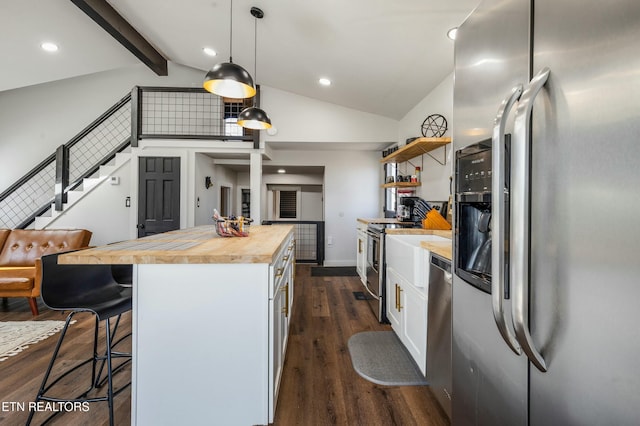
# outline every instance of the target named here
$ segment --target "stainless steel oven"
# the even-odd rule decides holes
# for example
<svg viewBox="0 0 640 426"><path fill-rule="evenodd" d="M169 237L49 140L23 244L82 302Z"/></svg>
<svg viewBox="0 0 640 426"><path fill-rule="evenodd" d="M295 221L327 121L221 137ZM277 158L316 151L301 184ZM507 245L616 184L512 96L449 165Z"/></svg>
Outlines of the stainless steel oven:
<svg viewBox="0 0 640 426"><path fill-rule="evenodd" d="M373 225L368 226L367 232L368 236L367 251L366 280L365 287L369 295L367 300L371 308L377 319L381 322L386 322L384 295L385 291L384 280L384 227Z"/></svg>
<svg viewBox="0 0 640 426"><path fill-rule="evenodd" d="M389 323L386 314L386 267L385 240L386 230L396 228L409 228L416 227L416 224L412 222L385 224L375 223L369 224L367 231L368 236L367 253L367 278L365 287L369 295L367 299L377 319L382 323Z"/></svg>

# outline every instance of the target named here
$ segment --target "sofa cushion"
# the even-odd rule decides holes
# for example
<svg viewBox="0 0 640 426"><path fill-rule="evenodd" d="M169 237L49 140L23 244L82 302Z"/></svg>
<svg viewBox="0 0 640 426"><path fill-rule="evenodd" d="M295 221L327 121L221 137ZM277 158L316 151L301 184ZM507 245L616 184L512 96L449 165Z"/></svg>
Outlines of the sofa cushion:
<svg viewBox="0 0 640 426"><path fill-rule="evenodd" d="M11 231L10 229L0 229L0 250L2 250L2 246L3 247L6 240Z"/></svg>
<svg viewBox="0 0 640 426"><path fill-rule="evenodd" d="M11 231L7 238L0 254L0 266L34 266L36 259L44 255L52 253L56 253L74 248L79 248L88 246L92 233L86 230L20 230L16 229Z"/></svg>

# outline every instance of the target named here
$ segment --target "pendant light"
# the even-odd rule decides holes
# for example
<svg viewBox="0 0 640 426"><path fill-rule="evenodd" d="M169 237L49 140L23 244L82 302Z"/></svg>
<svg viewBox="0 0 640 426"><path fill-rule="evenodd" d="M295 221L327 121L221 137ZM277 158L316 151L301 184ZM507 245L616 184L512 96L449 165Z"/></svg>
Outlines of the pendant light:
<svg viewBox="0 0 640 426"><path fill-rule="evenodd" d="M204 89L214 94L224 97L239 99L250 98L256 94L256 90L251 75L242 67L232 62L232 29L233 21L232 17L233 11L233 0L231 0L230 17L230 57L228 62L216 64L206 75L203 85Z"/></svg>
<svg viewBox="0 0 640 426"><path fill-rule="evenodd" d="M237 122L241 127L258 130L267 129L272 127L271 121L264 110L257 107L259 99L254 99L254 106L245 109L238 114ZM257 20L263 18L264 14L262 10L256 7L251 7L251 15L255 18L254 23L254 74L257 82Z"/></svg>

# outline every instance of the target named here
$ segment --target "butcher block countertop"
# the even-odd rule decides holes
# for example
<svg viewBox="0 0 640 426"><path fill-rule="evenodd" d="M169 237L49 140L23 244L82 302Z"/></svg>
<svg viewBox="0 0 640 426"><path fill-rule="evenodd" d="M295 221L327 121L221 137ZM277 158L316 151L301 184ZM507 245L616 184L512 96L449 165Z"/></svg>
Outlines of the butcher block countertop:
<svg viewBox="0 0 640 426"><path fill-rule="evenodd" d="M389 235L434 235L439 236L450 239L452 238L452 230L433 230L418 228L397 228L395 229L388 229L384 232Z"/></svg>
<svg viewBox="0 0 640 426"><path fill-rule="evenodd" d="M227 263L271 263L285 242L288 235L293 232L293 225L256 225L249 228L249 237L220 237L216 234L214 226L202 226L167 232L133 240L107 245L65 254L59 257L59 262L66 264L204 264Z"/></svg>
<svg viewBox="0 0 640 426"><path fill-rule="evenodd" d="M395 218L357 218L357 221L366 224L397 224L402 223L401 221Z"/></svg>
<svg viewBox="0 0 640 426"><path fill-rule="evenodd" d="M420 243L421 247L431 252L451 261L452 257L452 246L451 242L435 241L421 241Z"/></svg>

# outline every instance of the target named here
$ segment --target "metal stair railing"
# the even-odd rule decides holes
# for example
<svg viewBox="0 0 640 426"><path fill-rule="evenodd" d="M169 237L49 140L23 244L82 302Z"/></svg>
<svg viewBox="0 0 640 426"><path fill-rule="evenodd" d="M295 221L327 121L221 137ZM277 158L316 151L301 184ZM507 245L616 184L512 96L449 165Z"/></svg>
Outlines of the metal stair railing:
<svg viewBox="0 0 640 426"><path fill-rule="evenodd" d="M0 194L0 228L25 228L35 221L35 218L45 213L55 202L55 209L60 211L69 191L78 187L84 179L91 176L98 171L99 167L111 161L117 153L125 149L131 142L131 94L129 93L68 142L60 147L20 179Z"/></svg>

